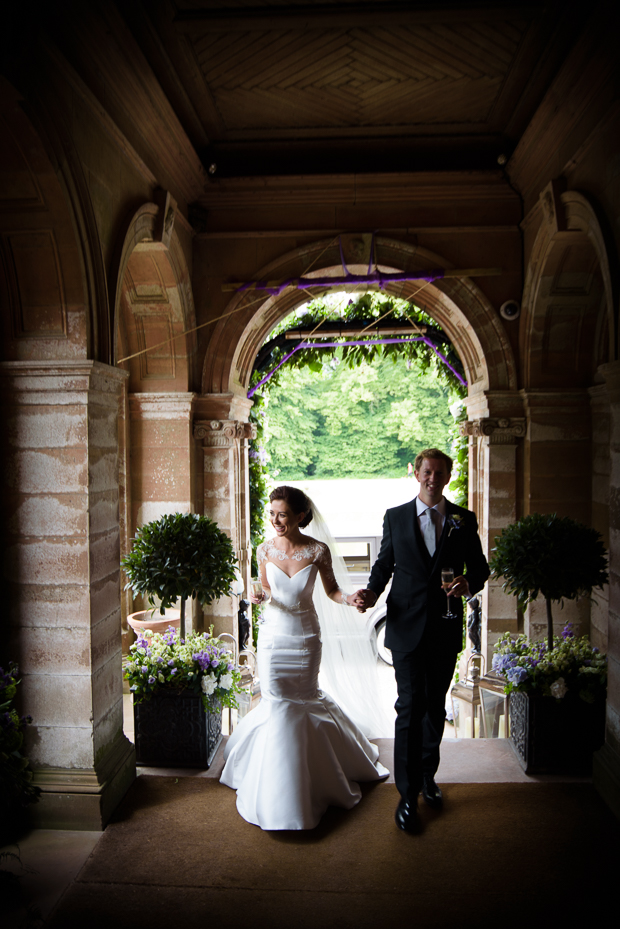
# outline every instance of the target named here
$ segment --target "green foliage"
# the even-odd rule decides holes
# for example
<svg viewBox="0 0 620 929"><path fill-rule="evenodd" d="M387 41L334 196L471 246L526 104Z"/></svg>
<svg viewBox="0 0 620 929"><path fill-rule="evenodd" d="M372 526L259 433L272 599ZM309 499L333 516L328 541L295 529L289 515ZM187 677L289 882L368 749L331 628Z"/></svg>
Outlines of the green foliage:
<svg viewBox="0 0 620 929"><path fill-rule="evenodd" d="M12 704L15 698L18 684L18 666L10 662L7 673L0 667L0 810L2 820L11 814L15 805L24 806L38 801L41 790L32 783L33 774L29 767L28 758L22 754L25 727L33 721L30 716L20 716Z"/></svg>
<svg viewBox="0 0 620 929"><path fill-rule="evenodd" d="M450 451L450 431L453 421L447 405L453 397L434 371L419 373L391 360L378 359L372 364L364 362L352 369L342 363L340 349L331 360L321 366L320 374L307 369L290 369L281 374L278 391L270 394L267 421L268 442L266 446L271 459L271 471L279 470L278 480L298 480L312 478L357 477L398 477L406 475L408 462L412 462L419 447L434 446Z"/></svg>
<svg viewBox="0 0 620 929"><path fill-rule="evenodd" d="M137 703L147 700L155 693L170 690L185 690L202 695L204 710L223 706L238 707L237 696L241 691L239 685L241 674L234 666L230 649L212 636L213 626L208 634L191 633L183 640L177 631L170 627L167 633L161 634L146 630L131 647L124 677L130 682L130 689Z"/></svg>
<svg viewBox="0 0 620 929"><path fill-rule="evenodd" d="M161 601L160 613L173 606L177 599L197 598L204 605L228 593L235 578L236 559L230 539L213 521L206 517L193 514L172 513L164 516L143 526L137 531L131 551L121 562L128 579L125 589L132 589L135 593L146 595L149 603L155 607L155 597Z"/></svg>
<svg viewBox="0 0 620 929"><path fill-rule="evenodd" d="M594 588L599 588L608 582L606 552L599 532L567 517L534 513L509 526L496 538L490 565L493 577L504 579L503 589L518 598L521 608L535 600L540 593L549 601L560 601L590 595Z"/></svg>
<svg viewBox="0 0 620 929"><path fill-rule="evenodd" d="M462 364L450 341L430 316L412 303L377 292L369 292L362 295L335 294L314 300L287 317L270 335L271 342L282 332L298 327L308 330L323 322L343 323L377 321L384 318L390 322L411 327L411 336L420 335L419 327L424 327L426 336L430 338L455 369L463 376ZM423 373L432 371L439 372L442 380L460 396L464 394L463 385L453 373L424 342L416 342L381 345L370 343L366 346L346 347L337 350L343 363L352 368L384 358L403 359L415 364L415 369ZM318 374L335 349L305 348L294 354L269 382L278 381L281 371L297 367L308 367ZM283 345L275 345L261 366L261 375L252 380L256 384L267 370L283 358L296 345L293 340ZM362 338L376 339L376 334L369 333ZM343 335L342 341L351 340Z"/></svg>
<svg viewBox="0 0 620 929"><path fill-rule="evenodd" d="M460 434L459 425L467 420L467 412L464 406L461 406L461 410L456 416L449 433L451 441L451 454L454 462L453 473L454 477L449 485L449 489L454 492L454 501L458 506L468 507L469 467L469 438Z"/></svg>
<svg viewBox="0 0 620 929"><path fill-rule="evenodd" d="M256 427L256 438L249 441L249 484L250 506L250 540L252 551L251 572L253 576L258 576L258 566L256 558L257 547L264 541L264 512L268 502L268 492L265 465L267 458L264 446L265 436L266 405L262 395L256 393L254 397L254 403L249 415L249 421ZM256 610L256 605L253 609L253 617Z"/></svg>

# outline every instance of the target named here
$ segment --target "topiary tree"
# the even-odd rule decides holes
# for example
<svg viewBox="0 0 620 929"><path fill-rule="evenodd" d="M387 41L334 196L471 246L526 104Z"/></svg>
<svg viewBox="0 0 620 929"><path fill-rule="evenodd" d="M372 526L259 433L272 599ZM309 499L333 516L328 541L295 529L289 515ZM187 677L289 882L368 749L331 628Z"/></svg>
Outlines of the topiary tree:
<svg viewBox="0 0 620 929"><path fill-rule="evenodd" d="M155 598L160 599L160 614L181 598L180 638L185 639L185 602L189 597L198 599L202 605L229 593L236 576L235 568L237 563L230 538L209 518L192 514L172 513L144 525L137 531L131 551L121 562L128 580L125 588L146 596L149 603L156 608Z"/></svg>
<svg viewBox="0 0 620 929"><path fill-rule="evenodd" d="M516 596L522 608L535 600L540 593L545 597L547 611L547 643L549 651L553 649L552 601L560 602L591 594L594 588L601 588L608 580L606 551L600 533L567 517L534 513L510 525L496 539L490 563L493 578L504 578L503 590Z"/></svg>

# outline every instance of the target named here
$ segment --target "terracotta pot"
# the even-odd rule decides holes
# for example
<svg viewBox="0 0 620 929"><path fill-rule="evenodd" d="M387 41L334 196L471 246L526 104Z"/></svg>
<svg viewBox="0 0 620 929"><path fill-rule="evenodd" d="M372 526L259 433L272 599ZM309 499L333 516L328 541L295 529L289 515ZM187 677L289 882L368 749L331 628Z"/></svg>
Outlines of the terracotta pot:
<svg viewBox="0 0 620 929"><path fill-rule="evenodd" d="M165 633L171 624L175 629L180 629L180 610L175 610L171 609L166 611L163 616L157 611L153 612L150 610L136 612L128 615L127 620L128 624L136 634L147 629L155 633Z"/></svg>

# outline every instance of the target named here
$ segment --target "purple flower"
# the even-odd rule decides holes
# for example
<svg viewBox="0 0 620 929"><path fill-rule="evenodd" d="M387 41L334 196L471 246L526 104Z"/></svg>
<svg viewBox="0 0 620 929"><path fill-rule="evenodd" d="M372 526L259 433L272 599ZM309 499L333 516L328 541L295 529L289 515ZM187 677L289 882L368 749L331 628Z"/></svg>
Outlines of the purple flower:
<svg viewBox="0 0 620 929"><path fill-rule="evenodd" d="M148 673L148 666L142 666L141 670L144 674Z"/></svg>
<svg viewBox="0 0 620 929"><path fill-rule="evenodd" d="M155 677L151 676L148 679L148 683L151 684L155 683Z"/></svg>
<svg viewBox="0 0 620 929"><path fill-rule="evenodd" d="M219 663L217 659L214 658L210 663L212 667L217 667Z"/></svg>
<svg viewBox="0 0 620 929"><path fill-rule="evenodd" d="M171 675L173 675L177 673L177 669L176 668L172 668L170 672Z"/></svg>
<svg viewBox="0 0 620 929"><path fill-rule="evenodd" d="M529 677L527 669L520 667L513 667L507 671L507 677L510 682L517 685L522 683Z"/></svg>
<svg viewBox="0 0 620 929"><path fill-rule="evenodd" d="M171 667L175 664L174 659L170 659L168 662L168 667Z"/></svg>

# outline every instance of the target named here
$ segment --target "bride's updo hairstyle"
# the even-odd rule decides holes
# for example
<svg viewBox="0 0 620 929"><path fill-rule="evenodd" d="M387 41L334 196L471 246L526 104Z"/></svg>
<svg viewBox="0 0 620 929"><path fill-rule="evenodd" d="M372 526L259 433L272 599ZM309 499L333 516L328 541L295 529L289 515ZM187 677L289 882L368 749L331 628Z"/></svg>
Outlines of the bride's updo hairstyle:
<svg viewBox="0 0 620 929"><path fill-rule="evenodd" d="M283 485L274 489L271 493L269 498L271 502L278 500L285 502L290 508L295 515L305 512L305 517L299 524L300 529L305 527L313 520L313 514L311 504L309 498L299 489L287 485Z"/></svg>

